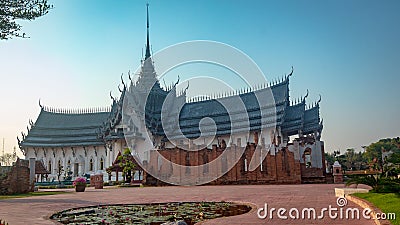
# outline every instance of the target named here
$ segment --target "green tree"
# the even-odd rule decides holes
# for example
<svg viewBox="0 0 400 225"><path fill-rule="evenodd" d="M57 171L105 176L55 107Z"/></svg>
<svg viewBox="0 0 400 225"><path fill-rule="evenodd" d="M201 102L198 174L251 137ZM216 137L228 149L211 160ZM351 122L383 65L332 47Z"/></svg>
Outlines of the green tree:
<svg viewBox="0 0 400 225"><path fill-rule="evenodd" d="M123 172L124 182L131 182L132 178L132 171L134 170L135 166L131 152L129 148L126 148L123 153L123 154L118 157L119 165L119 166L123 169L122 174Z"/></svg>
<svg viewBox="0 0 400 225"><path fill-rule="evenodd" d="M394 149L392 153L387 160L388 160L388 162L395 164L400 164L400 149Z"/></svg>
<svg viewBox="0 0 400 225"><path fill-rule="evenodd" d="M20 31L22 26L16 22L19 20L33 20L46 14L53 6L49 4L47 0L0 0L0 40L5 40L9 39L13 37L21 37L26 38L25 32L21 34Z"/></svg>
<svg viewBox="0 0 400 225"><path fill-rule="evenodd" d="M365 156L368 161L368 162L373 163L375 168L381 170L383 169L384 163L390 162L395 163L399 163L400 161L400 151L398 143L398 139L394 139L388 138L386 139L382 139L377 142L373 143L366 148ZM382 157L382 153L386 153L384 152L388 153L391 152L386 158Z"/></svg>
<svg viewBox="0 0 400 225"><path fill-rule="evenodd" d="M329 153L325 152L325 160L329 163L327 164L333 165L335 161L336 160L334 155L333 153Z"/></svg>
<svg viewBox="0 0 400 225"><path fill-rule="evenodd" d="M350 176L350 179L346 182L346 186L348 186L354 184L358 185L359 184L364 184L369 186L372 187L372 191L375 192L386 193L384 192L400 193L400 179L397 177L398 173L396 168L392 167L389 167L384 169L382 173L380 173L373 175L356 175Z"/></svg>
<svg viewBox="0 0 400 225"><path fill-rule="evenodd" d="M345 153L345 155L346 167L349 169L347 170L351 170L355 169L356 155L355 150L353 149L347 149Z"/></svg>
<svg viewBox="0 0 400 225"><path fill-rule="evenodd" d="M364 170L368 168L368 163L364 155L366 154L364 153L360 151L361 152L356 153L355 157L355 161L354 165L356 170Z"/></svg>

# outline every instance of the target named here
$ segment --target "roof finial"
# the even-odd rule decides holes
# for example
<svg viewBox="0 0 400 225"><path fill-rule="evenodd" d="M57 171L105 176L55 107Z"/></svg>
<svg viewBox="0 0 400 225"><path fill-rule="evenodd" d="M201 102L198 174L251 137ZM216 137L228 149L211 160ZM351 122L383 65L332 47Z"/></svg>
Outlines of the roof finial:
<svg viewBox="0 0 400 225"><path fill-rule="evenodd" d="M110 91L110 96L113 102L115 102L115 99L112 95L112 91Z"/></svg>
<svg viewBox="0 0 400 225"><path fill-rule="evenodd" d="M121 75L121 81L125 89L126 86L123 79L123 72Z"/></svg>
<svg viewBox="0 0 400 225"><path fill-rule="evenodd" d="M179 83L180 79L180 76L178 74L178 78L175 84L173 85L175 86Z"/></svg>
<svg viewBox="0 0 400 225"><path fill-rule="evenodd" d="M319 95L319 101L318 99L317 104L318 106L321 101L321 95Z"/></svg>
<svg viewBox="0 0 400 225"><path fill-rule="evenodd" d="M149 36L149 13L148 9L149 7L149 3L146 4L147 10L147 36L146 49L145 60L147 60L151 55L150 51Z"/></svg>
<svg viewBox="0 0 400 225"><path fill-rule="evenodd" d="M306 94L303 98L302 100L304 103L309 94L309 90L307 88L307 93Z"/></svg>
<svg viewBox="0 0 400 225"><path fill-rule="evenodd" d="M292 65L291 69L291 73L288 75L289 77L293 75L294 69Z"/></svg>
<svg viewBox="0 0 400 225"><path fill-rule="evenodd" d="M189 80L187 83L187 87L184 89L183 94L187 95L186 94L186 93L189 87Z"/></svg>

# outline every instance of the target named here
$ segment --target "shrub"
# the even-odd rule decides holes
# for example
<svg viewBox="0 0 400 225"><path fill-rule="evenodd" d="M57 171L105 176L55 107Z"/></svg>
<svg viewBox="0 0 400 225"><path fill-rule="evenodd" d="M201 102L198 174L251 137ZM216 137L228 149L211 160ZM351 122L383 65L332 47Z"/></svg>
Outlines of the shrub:
<svg viewBox="0 0 400 225"><path fill-rule="evenodd" d="M392 177L385 176L385 172L381 174L371 175L355 175L351 176L349 180L346 182L346 186L348 186L352 184L364 184L372 187L372 192L383 193L400 193L400 179Z"/></svg>

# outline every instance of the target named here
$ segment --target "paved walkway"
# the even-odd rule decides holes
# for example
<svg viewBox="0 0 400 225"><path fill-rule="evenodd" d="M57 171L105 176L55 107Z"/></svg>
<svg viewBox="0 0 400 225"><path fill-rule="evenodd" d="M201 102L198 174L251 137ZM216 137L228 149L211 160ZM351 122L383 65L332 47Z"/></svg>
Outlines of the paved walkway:
<svg viewBox="0 0 400 225"><path fill-rule="evenodd" d="M55 224L49 218L53 213L70 208L93 205L104 204L145 203L168 202L199 201L230 201L250 203L254 206L253 210L246 214L207 221L203 224L322 224L360 224L364 225L375 224L372 220L340 219L332 220L325 211L325 219L312 219L284 220L277 218L276 211L272 220L268 219L259 219L257 215L257 209L264 206L266 202L269 208L285 208L289 211L293 207L299 208L300 214L302 209L308 207L314 207L319 215L322 208L331 206L337 207L334 191L334 187L343 187L343 185L325 184L305 184L303 185L253 185L219 186L171 187L122 188L115 188L99 189L87 188L85 192L81 193L72 192L65 194L46 196L41 196L4 200L0 200L0 218L5 219L10 225L27 224ZM344 208L357 207L354 203L349 202ZM289 215L287 211L285 215Z"/></svg>

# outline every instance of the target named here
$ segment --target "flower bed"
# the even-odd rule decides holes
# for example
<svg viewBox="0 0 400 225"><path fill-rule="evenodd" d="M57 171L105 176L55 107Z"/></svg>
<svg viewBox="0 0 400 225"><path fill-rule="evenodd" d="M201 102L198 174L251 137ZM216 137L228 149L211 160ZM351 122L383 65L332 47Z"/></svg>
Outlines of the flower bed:
<svg viewBox="0 0 400 225"><path fill-rule="evenodd" d="M85 178L81 177L76 178L73 182L73 186L81 185L85 185L86 187L86 183L87 183Z"/></svg>
<svg viewBox="0 0 400 225"><path fill-rule="evenodd" d="M189 225L205 220L223 217L238 215L246 213L251 210L251 206L225 202L195 202L181 203L175 202L173 203L137 204L123 205L105 205L71 209L59 212L51 216L50 218L64 224L145 224L158 225L170 221L184 221Z"/></svg>

